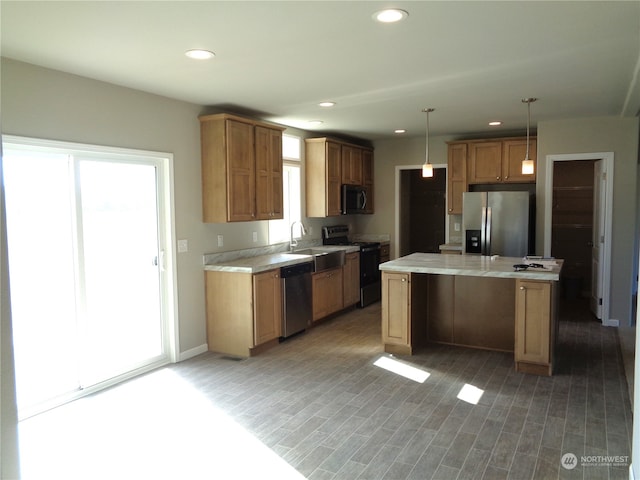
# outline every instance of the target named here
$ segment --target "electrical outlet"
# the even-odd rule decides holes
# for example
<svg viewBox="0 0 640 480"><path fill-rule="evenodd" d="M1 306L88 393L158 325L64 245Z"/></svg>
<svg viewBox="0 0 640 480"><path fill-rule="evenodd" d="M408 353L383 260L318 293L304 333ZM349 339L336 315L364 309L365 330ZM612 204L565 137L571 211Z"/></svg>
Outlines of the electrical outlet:
<svg viewBox="0 0 640 480"><path fill-rule="evenodd" d="M258 240L258 233L254 231L253 233L252 231L252 238L253 242L257 242Z"/></svg>
<svg viewBox="0 0 640 480"><path fill-rule="evenodd" d="M459 232L460 230L460 223L456 222L455 224L454 222L454 231Z"/></svg>
<svg viewBox="0 0 640 480"><path fill-rule="evenodd" d="M224 245L223 236L224 235L217 235L217 241L218 247L222 247Z"/></svg>
<svg viewBox="0 0 640 480"><path fill-rule="evenodd" d="M183 253L188 252L188 240L184 239L182 240L178 240L177 244L178 252L179 253Z"/></svg>

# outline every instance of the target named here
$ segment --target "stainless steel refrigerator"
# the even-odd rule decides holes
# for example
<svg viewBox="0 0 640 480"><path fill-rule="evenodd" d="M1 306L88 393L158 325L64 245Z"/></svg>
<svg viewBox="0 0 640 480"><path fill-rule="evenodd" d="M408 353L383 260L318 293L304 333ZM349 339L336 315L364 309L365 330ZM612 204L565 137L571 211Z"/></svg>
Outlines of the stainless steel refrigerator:
<svg viewBox="0 0 640 480"><path fill-rule="evenodd" d="M522 257L533 252L529 248L531 230L530 211L530 193L522 191L493 191L489 192L463 192L463 216L462 221L464 254L498 255L513 257Z"/></svg>

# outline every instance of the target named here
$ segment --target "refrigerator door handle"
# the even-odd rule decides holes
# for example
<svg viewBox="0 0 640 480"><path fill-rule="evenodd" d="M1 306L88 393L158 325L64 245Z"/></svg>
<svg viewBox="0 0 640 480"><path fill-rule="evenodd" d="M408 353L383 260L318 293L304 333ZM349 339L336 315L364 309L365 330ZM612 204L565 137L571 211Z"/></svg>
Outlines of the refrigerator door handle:
<svg viewBox="0 0 640 480"><path fill-rule="evenodd" d="M483 253L486 255L491 255L491 240L492 218L492 207L486 207L486 222L485 226L486 230L485 239L485 247L486 251Z"/></svg>
<svg viewBox="0 0 640 480"><path fill-rule="evenodd" d="M486 255L486 240L487 242L486 236L487 214L487 207L482 206L481 210L482 214L481 224L481 228L480 233L481 233L480 244L480 255Z"/></svg>

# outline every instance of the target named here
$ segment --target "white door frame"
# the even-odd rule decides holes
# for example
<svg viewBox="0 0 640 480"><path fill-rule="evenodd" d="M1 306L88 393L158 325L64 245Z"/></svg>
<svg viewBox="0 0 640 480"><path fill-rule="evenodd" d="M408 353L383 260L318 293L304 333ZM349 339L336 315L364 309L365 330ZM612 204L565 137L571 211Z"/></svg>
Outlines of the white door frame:
<svg viewBox="0 0 640 480"><path fill-rule="evenodd" d="M545 198L544 221L544 256L551 256L552 214L553 192L553 178L554 162L559 161L590 160L602 160L605 177L605 189L603 193L605 200L605 207L603 255L603 264L601 268L603 285L602 324L606 326L618 326L618 321L609 318L610 288L612 224L613 200L614 156L614 152L596 152L592 153L560 154L546 156Z"/></svg>
<svg viewBox="0 0 640 480"><path fill-rule="evenodd" d="M402 170L411 170L422 169L422 164L418 165L397 165L395 168L395 190L394 201L395 205L394 214L395 215L394 228L395 232L393 246L393 254L392 258L398 258L400 253L400 178ZM449 236L449 224L448 217L445 218L445 241ZM434 169L438 168L438 169L442 168L447 169L447 164L433 164ZM446 188L448 189L448 182ZM445 193L448 195L448 191Z"/></svg>

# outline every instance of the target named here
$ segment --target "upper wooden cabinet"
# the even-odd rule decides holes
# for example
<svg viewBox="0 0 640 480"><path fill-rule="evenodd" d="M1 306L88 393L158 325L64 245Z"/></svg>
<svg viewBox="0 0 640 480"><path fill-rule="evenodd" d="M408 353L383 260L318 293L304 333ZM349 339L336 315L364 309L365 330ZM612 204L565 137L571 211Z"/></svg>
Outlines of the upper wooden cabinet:
<svg viewBox="0 0 640 480"><path fill-rule="evenodd" d="M525 175L521 174L521 165L526 153L526 138L504 138L502 139L456 141L448 143L447 200L447 210L449 214L462 214L462 201L463 193L469 190L469 184L531 183L536 183L536 174ZM530 138L529 158L536 160L536 138Z"/></svg>
<svg viewBox="0 0 640 480"><path fill-rule="evenodd" d="M449 214L462 214L462 202L463 192L467 191L467 145L463 143L450 145L448 149L448 159L447 180L448 184L447 195L447 206Z"/></svg>
<svg viewBox="0 0 640 480"><path fill-rule="evenodd" d="M363 185L363 175L362 152L361 148L348 145L342 145L341 152L342 184Z"/></svg>
<svg viewBox="0 0 640 480"><path fill-rule="evenodd" d="M528 183L535 182L536 174L522 175L521 170L521 165L526 153L526 138L509 139L474 141L468 142L469 155L468 174L468 183L472 184L479 183ZM529 157L535 161L536 157L536 138L530 140L530 148Z"/></svg>
<svg viewBox="0 0 640 480"><path fill-rule="evenodd" d="M374 173L373 150L369 149L362 149L362 162L363 182L362 184L365 188L367 198L367 202L363 213L370 214L374 214Z"/></svg>
<svg viewBox="0 0 640 480"><path fill-rule="evenodd" d="M533 174L522 175L522 161L526 155L526 147L527 145L526 138L523 139L505 139L502 143L503 148L502 153L502 177L504 182L523 183L535 182L536 177L537 165ZM537 157L537 143L536 138L531 138L529 146L529 158L533 160L535 165Z"/></svg>
<svg viewBox="0 0 640 480"><path fill-rule="evenodd" d="M485 142L477 143L473 142L468 144L469 154L468 179L469 183L494 183L502 181L502 145L500 141L494 142Z"/></svg>
<svg viewBox="0 0 640 480"><path fill-rule="evenodd" d="M283 219L283 174L282 151L282 131L256 125L255 130L256 201L256 219L260 220L269 219Z"/></svg>
<svg viewBox="0 0 640 480"><path fill-rule="evenodd" d="M373 153L371 149L327 138L313 138L305 140L306 146L305 164L306 178L306 217L324 217L341 215L341 184L364 185L367 189L367 207L363 213L373 213Z"/></svg>
<svg viewBox="0 0 640 480"><path fill-rule="evenodd" d="M200 116L201 132L202 176L203 196L203 222L214 223L275 219L282 218L282 135L283 127L229 114Z"/></svg>

